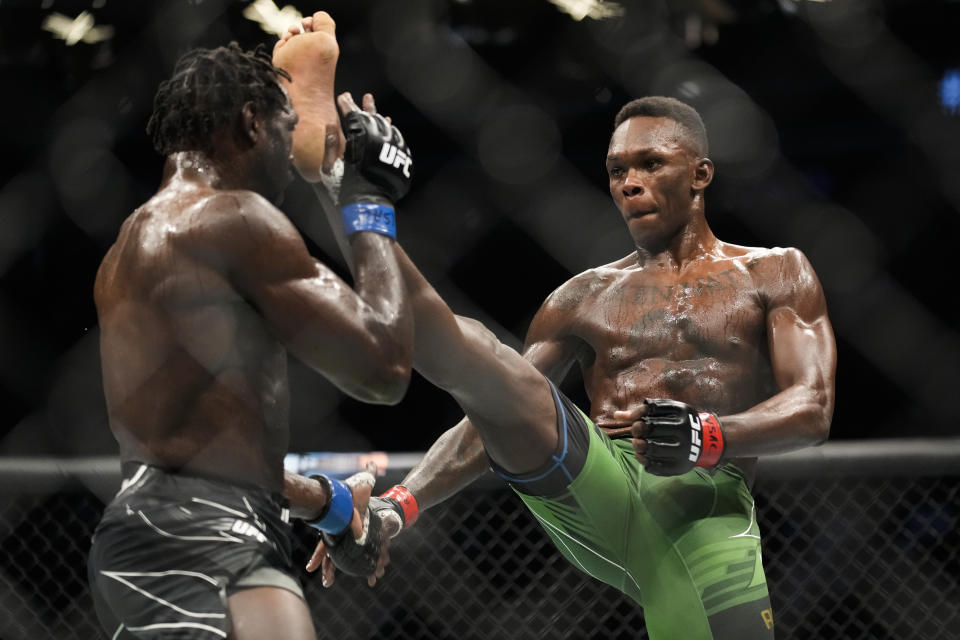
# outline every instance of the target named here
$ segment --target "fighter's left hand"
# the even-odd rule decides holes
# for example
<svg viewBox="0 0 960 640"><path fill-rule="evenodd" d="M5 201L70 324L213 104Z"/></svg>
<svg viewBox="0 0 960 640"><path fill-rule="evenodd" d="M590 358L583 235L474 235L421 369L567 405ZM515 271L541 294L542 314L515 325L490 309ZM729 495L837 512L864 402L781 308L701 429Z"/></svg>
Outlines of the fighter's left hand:
<svg viewBox="0 0 960 640"><path fill-rule="evenodd" d="M328 546L328 540L320 539L306 567L307 571L314 572L319 568L321 572L321 579L324 587L329 587L334 584L337 565L332 556L347 552L362 558L367 556L371 541L368 530L368 538L363 545L355 541L341 540L335 547L343 547L347 545L352 545L357 548L351 552L346 550L339 551L334 547ZM379 578L383 577L386 568L390 561L389 547L390 543L390 537L388 532L380 528L382 524L376 515L371 515L371 523L370 527L378 529L376 534L378 543L373 550L376 554L376 562L370 574L366 576L368 585L373 587Z"/></svg>
<svg viewBox="0 0 960 640"><path fill-rule="evenodd" d="M724 452L725 443L723 429L719 419L715 414L697 409L682 402L662 398L658 399L645 399L646 412L642 419L631 427L635 455L649 473L662 476L671 476L684 474L696 467L712 468L719 464Z"/></svg>
<svg viewBox="0 0 960 640"><path fill-rule="evenodd" d="M643 457L646 451L646 443L645 438L647 427L643 419L647 414L649 410L647 403L642 403L628 409L615 411L610 415L597 418L596 425L602 428L611 439L617 439L631 437L636 457L643 465L647 460Z"/></svg>
<svg viewBox="0 0 960 640"><path fill-rule="evenodd" d="M390 561L389 552L389 540L396 532L396 523L382 520L375 510L369 507L371 484L367 484L365 474L361 473L350 477L346 483L363 478L355 487L351 484L351 490L354 494L356 510L349 530L352 536L345 531L337 535L323 534L305 569L311 573L320 568L323 587L331 587L335 579L335 571L337 567L349 574L367 577L368 584L372 587L383 574ZM362 519L358 513L364 514Z"/></svg>

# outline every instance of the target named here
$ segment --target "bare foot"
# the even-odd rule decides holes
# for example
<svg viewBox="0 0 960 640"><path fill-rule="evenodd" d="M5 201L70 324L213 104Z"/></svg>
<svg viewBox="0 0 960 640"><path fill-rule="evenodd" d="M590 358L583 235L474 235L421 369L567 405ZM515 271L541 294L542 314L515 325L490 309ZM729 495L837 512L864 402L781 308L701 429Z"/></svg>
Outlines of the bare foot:
<svg viewBox="0 0 960 640"><path fill-rule="evenodd" d="M339 49L335 34L335 22L326 12L320 11L291 26L273 49L273 65L288 71L294 82L283 80L300 120L293 134L293 146L294 166L308 182L320 182L320 170L330 171L334 158L342 156L344 141L334 100L334 78Z"/></svg>

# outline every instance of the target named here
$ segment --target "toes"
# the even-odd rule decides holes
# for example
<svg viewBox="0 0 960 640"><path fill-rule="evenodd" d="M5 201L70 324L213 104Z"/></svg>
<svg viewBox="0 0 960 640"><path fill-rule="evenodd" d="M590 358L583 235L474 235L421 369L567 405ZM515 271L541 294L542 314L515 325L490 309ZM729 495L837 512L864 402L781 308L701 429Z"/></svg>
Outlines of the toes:
<svg viewBox="0 0 960 640"><path fill-rule="evenodd" d="M312 19L312 29L315 31L326 31L332 34L335 33L335 23L331 16L326 11L318 11L313 14Z"/></svg>

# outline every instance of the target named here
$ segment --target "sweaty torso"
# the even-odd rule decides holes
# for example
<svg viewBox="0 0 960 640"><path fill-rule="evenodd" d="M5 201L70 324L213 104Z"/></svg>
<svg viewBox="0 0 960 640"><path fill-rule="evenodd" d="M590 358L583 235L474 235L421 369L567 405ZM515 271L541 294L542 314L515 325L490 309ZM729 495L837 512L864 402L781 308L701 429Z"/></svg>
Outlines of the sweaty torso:
<svg viewBox="0 0 960 640"><path fill-rule="evenodd" d="M219 245L230 240L219 236L209 218L212 189L173 182L130 216L99 269L95 290L101 335L102 370L111 428L118 441L122 460L137 460L173 470L208 475L276 490L282 487L282 459L288 445L288 393L285 350L267 330L257 312L235 291L228 279L229 269Z"/></svg>
<svg viewBox="0 0 960 640"><path fill-rule="evenodd" d="M612 421L614 411L629 409L645 398L663 397L678 400L722 416L745 410L776 393L767 343L766 307L762 281L771 261L778 261L777 250L747 248L723 245L721 250L679 269L639 268L634 256L581 274L555 293L553 303L559 310L566 306L571 320L567 327L575 343L594 422Z"/></svg>

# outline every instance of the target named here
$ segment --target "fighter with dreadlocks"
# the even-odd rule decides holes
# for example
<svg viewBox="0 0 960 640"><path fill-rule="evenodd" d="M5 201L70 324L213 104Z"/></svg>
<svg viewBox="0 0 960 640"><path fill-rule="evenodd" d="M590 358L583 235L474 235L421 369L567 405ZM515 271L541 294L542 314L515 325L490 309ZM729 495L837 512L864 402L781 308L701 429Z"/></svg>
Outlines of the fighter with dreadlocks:
<svg viewBox="0 0 960 640"><path fill-rule="evenodd" d="M356 160L346 166L340 198L355 266L353 289L310 255L294 226L277 207L292 176L291 147L298 116L280 79L290 80L262 48L247 53L235 45L186 53L158 90L148 128L157 151L166 157L159 191L127 218L99 268L95 285L104 387L111 429L119 445L124 480L93 536L88 573L98 614L109 638L258 638L312 639L317 636L291 563L289 534L291 510L327 533L360 536L373 476L360 474L347 482L326 478L309 479L284 473L289 427L288 351L352 396L371 403L397 403L405 393L411 370L413 327L394 250L393 203L407 191L409 178L401 168L368 166L377 154L363 152L365 145L403 144L401 135L382 118L362 111L347 116L347 148ZM331 105L337 49L315 57L315 76L325 83ZM342 141L338 121L319 123L334 146Z"/></svg>

